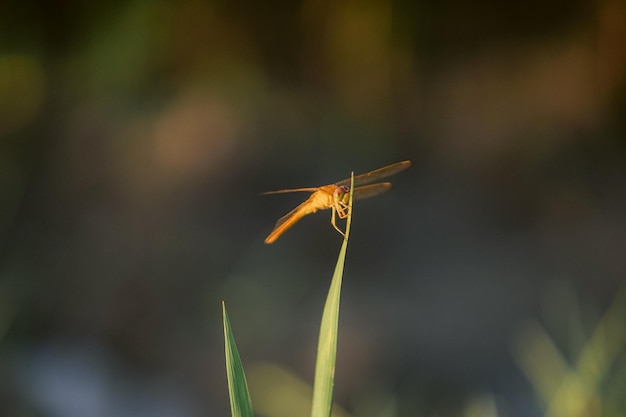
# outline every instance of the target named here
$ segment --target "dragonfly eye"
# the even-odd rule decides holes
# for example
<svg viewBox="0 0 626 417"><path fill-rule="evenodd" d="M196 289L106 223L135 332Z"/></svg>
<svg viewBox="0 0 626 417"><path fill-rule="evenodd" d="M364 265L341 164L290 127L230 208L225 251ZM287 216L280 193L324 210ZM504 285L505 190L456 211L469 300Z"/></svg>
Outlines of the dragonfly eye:
<svg viewBox="0 0 626 417"><path fill-rule="evenodd" d="M345 196L349 194L350 190L351 189L347 186L343 185L344 186L339 186L335 188L334 195L335 197L341 199Z"/></svg>
<svg viewBox="0 0 626 417"><path fill-rule="evenodd" d="M336 197L340 196L345 193L345 186L339 186L334 189L334 194Z"/></svg>

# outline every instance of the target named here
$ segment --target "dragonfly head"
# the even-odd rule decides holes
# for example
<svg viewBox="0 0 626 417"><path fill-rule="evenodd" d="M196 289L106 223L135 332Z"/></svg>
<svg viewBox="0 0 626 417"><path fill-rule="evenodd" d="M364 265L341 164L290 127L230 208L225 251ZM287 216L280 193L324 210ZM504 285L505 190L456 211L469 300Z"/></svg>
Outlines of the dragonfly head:
<svg viewBox="0 0 626 417"><path fill-rule="evenodd" d="M350 189L348 186L344 185L335 188L335 190L333 194L335 201L346 203L348 203L349 199Z"/></svg>

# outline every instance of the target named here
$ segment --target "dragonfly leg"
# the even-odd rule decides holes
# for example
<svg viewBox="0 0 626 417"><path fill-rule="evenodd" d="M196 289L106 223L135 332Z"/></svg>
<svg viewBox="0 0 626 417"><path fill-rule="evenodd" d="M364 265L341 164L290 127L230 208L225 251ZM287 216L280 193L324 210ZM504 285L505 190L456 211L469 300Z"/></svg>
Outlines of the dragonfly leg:
<svg viewBox="0 0 626 417"><path fill-rule="evenodd" d="M348 209L350 209L348 204L343 202L338 202L337 205L337 212L340 219L344 219L348 217L350 210Z"/></svg>
<svg viewBox="0 0 626 417"><path fill-rule="evenodd" d="M345 240L346 236L344 232L340 230L336 223L336 217L335 215L337 210L338 214L338 208L334 206L331 207L332 210L331 223L336 230L344 237ZM340 217L341 219L341 214Z"/></svg>

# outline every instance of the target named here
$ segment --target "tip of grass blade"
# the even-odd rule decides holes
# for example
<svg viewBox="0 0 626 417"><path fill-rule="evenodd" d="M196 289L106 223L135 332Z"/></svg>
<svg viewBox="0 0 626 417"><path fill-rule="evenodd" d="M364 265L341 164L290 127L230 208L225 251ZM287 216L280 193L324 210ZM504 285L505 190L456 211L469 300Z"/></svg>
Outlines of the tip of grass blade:
<svg viewBox="0 0 626 417"><path fill-rule="evenodd" d="M318 351L316 363L311 417L326 417L330 416L332 409L333 392L336 357L337 338L340 297L344 266L351 223L354 182L354 173L352 173L351 178L348 216L346 226L345 237L342 244L324 308L320 329L318 344Z"/></svg>
<svg viewBox="0 0 626 417"><path fill-rule="evenodd" d="M235 342L230 323L224 302L222 301L223 320L225 347L225 352L227 375L231 409L231 413L233 417L253 417L253 412L245 375L241 361Z"/></svg>
<svg viewBox="0 0 626 417"><path fill-rule="evenodd" d="M353 198L354 182L354 172L351 172L351 180L350 187L348 216L347 218L345 235L343 243L341 250L344 250L344 259L345 261L345 250L347 246L351 225L352 215Z"/></svg>

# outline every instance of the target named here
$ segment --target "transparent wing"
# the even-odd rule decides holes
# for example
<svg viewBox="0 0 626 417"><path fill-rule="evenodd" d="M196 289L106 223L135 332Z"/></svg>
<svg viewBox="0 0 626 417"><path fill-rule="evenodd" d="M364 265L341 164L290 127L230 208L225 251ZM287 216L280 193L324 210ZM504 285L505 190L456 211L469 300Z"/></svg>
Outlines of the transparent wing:
<svg viewBox="0 0 626 417"><path fill-rule="evenodd" d="M359 175L354 177L354 186L362 185L370 183L378 180L395 174L404 170L408 168L412 165L412 162L408 160L389 165L367 173ZM348 178L333 184L339 186L350 185L352 179Z"/></svg>
<svg viewBox="0 0 626 417"><path fill-rule="evenodd" d="M313 192L318 190L318 188L316 187L312 187L308 188L303 188L285 189L273 191L269 191L260 193L261 195L276 194L286 193L301 192Z"/></svg>
<svg viewBox="0 0 626 417"><path fill-rule="evenodd" d="M355 188L353 195L353 200L359 200L368 198L373 197L378 195L389 191L393 188L392 184L388 182L373 184Z"/></svg>

